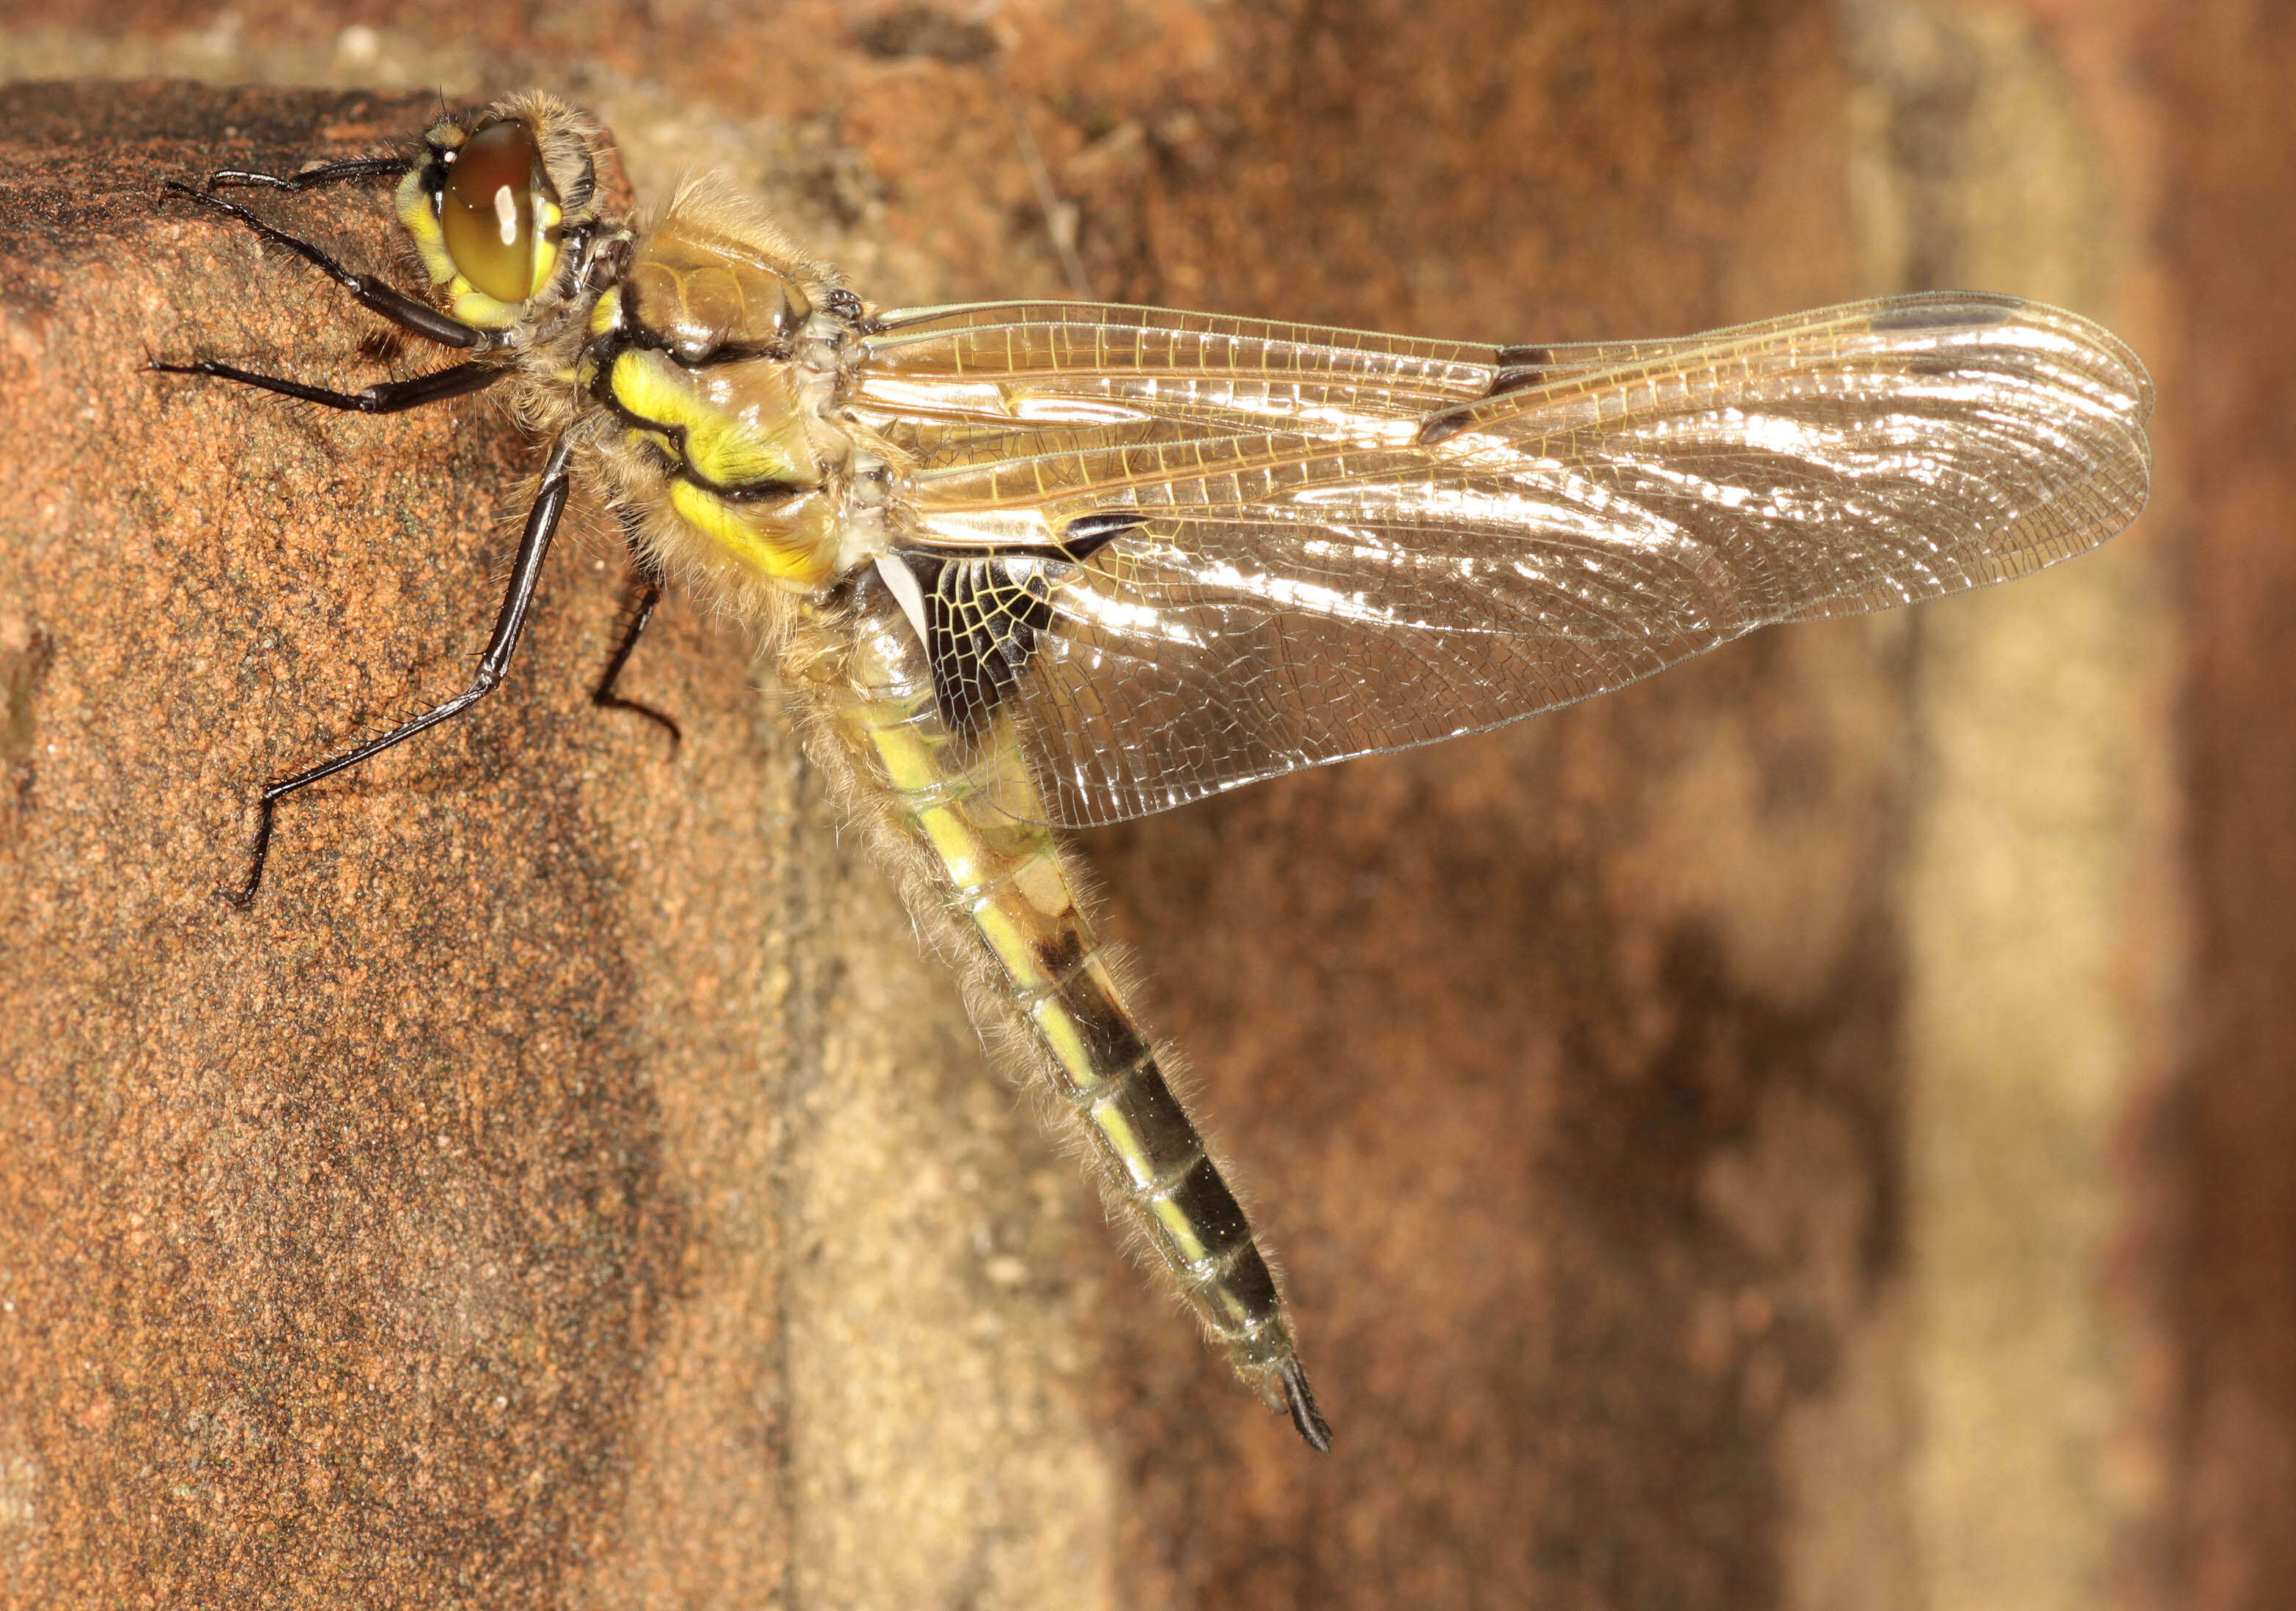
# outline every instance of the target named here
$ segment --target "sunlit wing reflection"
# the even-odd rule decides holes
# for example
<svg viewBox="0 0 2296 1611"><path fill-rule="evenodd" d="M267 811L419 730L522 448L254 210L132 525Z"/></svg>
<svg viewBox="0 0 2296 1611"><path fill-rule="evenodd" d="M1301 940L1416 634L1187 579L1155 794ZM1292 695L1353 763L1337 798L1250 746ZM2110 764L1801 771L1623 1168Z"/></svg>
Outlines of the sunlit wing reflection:
<svg viewBox="0 0 2296 1611"><path fill-rule="evenodd" d="M946 546L1055 543L1068 520L1120 510L1144 522L1080 564L1055 568L1048 624L1016 685L1012 716L1054 821L1081 826L1136 816L1300 767L1472 732L1611 690L1765 625L1891 606L2010 578L2087 550L2126 526L2145 499L2150 381L2121 342L2077 315L2013 298L1961 293L1875 300L1671 341L1498 348L1090 304L1008 304L890 315L869 342L854 397L857 413L924 466L912 481L922 539Z"/></svg>

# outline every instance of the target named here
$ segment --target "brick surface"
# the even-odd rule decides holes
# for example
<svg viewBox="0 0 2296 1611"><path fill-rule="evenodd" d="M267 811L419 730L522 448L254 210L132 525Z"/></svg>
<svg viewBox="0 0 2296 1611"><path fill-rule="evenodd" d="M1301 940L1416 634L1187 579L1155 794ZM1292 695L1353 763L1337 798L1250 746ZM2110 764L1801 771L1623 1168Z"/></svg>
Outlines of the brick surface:
<svg viewBox="0 0 2296 1611"><path fill-rule="evenodd" d="M1001 1086L889 895L837 837L729 627L674 605L639 654L628 691L676 714L685 746L585 699L616 626L620 560L593 525L556 560L512 684L464 722L283 808L269 888L244 915L210 896L237 869L253 782L458 685L488 626L531 447L482 402L388 421L345 419L135 372L144 354L202 352L326 377L413 369L295 265L151 200L156 176L368 149L421 123L436 82L460 96L539 82L604 113L644 197L691 162L729 168L881 303L1061 293L1068 282L1026 154L1032 143L1095 294L1426 333L1530 340L1673 332L1884 289L1866 205L1877 81L1830 4L1302 5L779 6L319 7L282 1L211 14L94 4L63 30L0 7L16 75L148 71L347 86L340 94L154 85L11 91L0 162L0 1602L394 1605L1898 1606L1924 1586L1906 1175L1909 1010L1908 841L1933 782L1915 735L1923 631L1885 620L1768 634L1640 689L1497 737L1322 772L1095 836L1119 930L1143 952L1154 1021L1193 1055L1202 1107L1283 1255L1339 1449L1319 1462L1245 1398L1111 1249L1087 1194ZM2186 1326L2194 1487L2185 1519L2213 1607L2266 1605L2287 1306L2267 1282L2271 1077L2270 742L2266 594L2240 590L2249 629L2209 656L2202 902L2218 912L2208 1153L2176 1162L2217 1253L2163 1321ZM2177 155L2220 243L2286 193L2266 151L2194 118ZM2195 243L2229 368L2211 406L2253 423L2255 258ZM1915 71L1887 112L1944 139L1993 115L1983 91L1923 96ZM2136 48L1974 9L1967 27L2033 56ZM309 204L312 226L381 262L389 231L351 196ZM1879 138L1938 217L1961 203L1917 139ZM2223 472L2267 511L2262 447ZM2245 42L2185 41L2181 83Z"/></svg>

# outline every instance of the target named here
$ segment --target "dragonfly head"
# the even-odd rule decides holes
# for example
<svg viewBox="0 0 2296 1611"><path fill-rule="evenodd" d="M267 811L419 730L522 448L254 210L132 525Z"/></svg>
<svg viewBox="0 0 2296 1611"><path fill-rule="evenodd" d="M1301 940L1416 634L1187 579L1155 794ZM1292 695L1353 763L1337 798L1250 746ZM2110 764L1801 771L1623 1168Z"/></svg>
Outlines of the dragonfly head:
<svg viewBox="0 0 2296 1611"><path fill-rule="evenodd" d="M595 152L603 136L586 119L545 96L526 96L498 103L467 121L445 117L425 132L422 152L411 165L398 192L397 209L435 284L444 287L456 317L482 328L502 330L515 324L556 289L570 242L586 237L597 190Z"/></svg>

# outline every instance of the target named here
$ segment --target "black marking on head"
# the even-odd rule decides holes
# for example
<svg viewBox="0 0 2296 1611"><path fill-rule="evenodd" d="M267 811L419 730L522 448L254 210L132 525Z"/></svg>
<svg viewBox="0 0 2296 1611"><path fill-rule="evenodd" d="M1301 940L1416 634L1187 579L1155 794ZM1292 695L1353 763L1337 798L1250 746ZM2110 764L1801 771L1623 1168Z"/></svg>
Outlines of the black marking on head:
<svg viewBox="0 0 2296 1611"><path fill-rule="evenodd" d="M435 218L442 209L444 192L454 152L451 149L430 145L420 164L420 188L426 198L432 215Z"/></svg>

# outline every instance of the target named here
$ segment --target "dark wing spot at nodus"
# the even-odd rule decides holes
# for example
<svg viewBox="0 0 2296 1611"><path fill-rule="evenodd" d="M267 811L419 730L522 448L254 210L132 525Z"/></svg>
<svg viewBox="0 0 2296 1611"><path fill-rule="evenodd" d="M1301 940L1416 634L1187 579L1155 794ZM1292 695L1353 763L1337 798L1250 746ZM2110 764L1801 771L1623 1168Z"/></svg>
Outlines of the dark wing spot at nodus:
<svg viewBox="0 0 2296 1611"><path fill-rule="evenodd" d="M1543 385L1553 360L1551 351L1543 346L1511 346L1496 350L1497 370L1490 388L1472 404L1456 406L1428 416L1418 429L1416 440L1420 446L1433 446L1468 427L1473 407L1492 398Z"/></svg>
<svg viewBox="0 0 2296 1611"><path fill-rule="evenodd" d="M1552 349L1543 346L1515 345L1498 348L1497 358L1499 374L1488 395L1495 396L1541 383L1553 362Z"/></svg>
<svg viewBox="0 0 2296 1611"><path fill-rule="evenodd" d="M1145 517L1129 511L1086 515L1068 522L1060 544L984 552L911 550L901 555L917 578L924 606L926 648L934 679L937 707L945 727L963 742L975 741L987 731L1053 621L1053 590L1063 574L1111 541L1144 523Z"/></svg>

